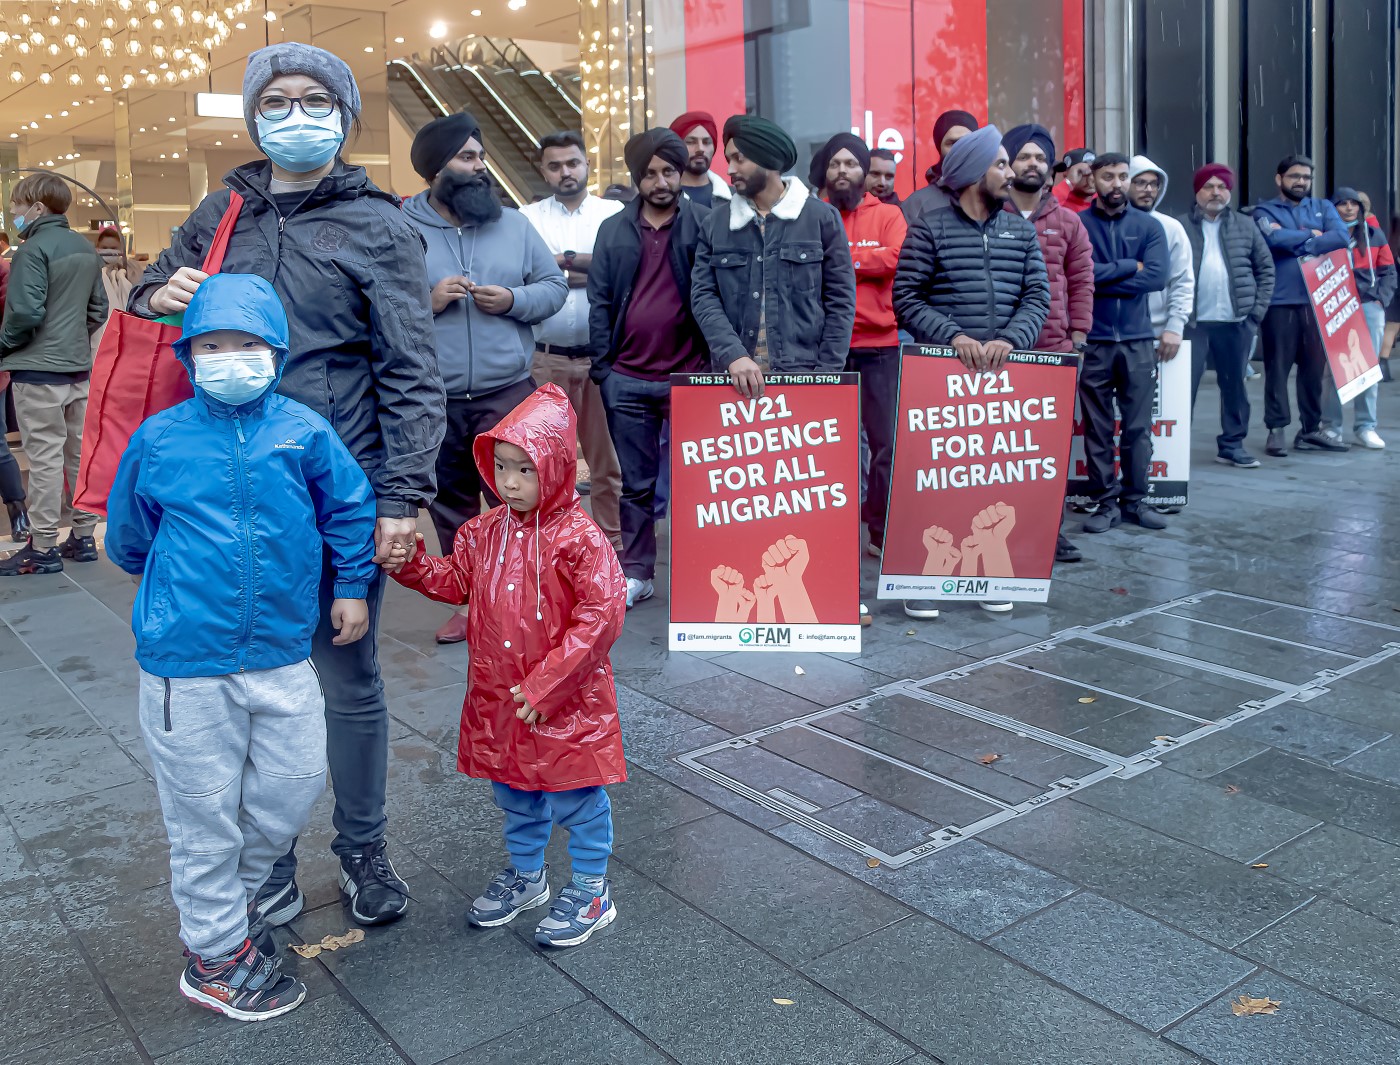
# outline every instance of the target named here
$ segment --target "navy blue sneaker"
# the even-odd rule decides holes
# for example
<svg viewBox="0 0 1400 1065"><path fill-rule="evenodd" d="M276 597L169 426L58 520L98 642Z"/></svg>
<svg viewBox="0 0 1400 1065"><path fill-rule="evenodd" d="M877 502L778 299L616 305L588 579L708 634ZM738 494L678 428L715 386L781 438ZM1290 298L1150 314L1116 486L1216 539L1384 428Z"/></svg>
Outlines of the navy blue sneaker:
<svg viewBox="0 0 1400 1065"><path fill-rule="evenodd" d="M525 874L508 865L491 882L482 894L473 901L467 913L467 921L476 927L491 928L509 923L519 912L548 904L549 892L545 868L533 874Z"/></svg>
<svg viewBox="0 0 1400 1065"><path fill-rule="evenodd" d="M304 898L294 879L282 885L265 884L254 896L253 905L259 919L269 926L276 927L285 925L301 913L304 907Z"/></svg>
<svg viewBox="0 0 1400 1065"><path fill-rule="evenodd" d="M535 941L543 946L568 947L579 945L587 941L594 932L609 925L615 920L617 911L610 898L610 881L605 881L602 895L595 896L571 881L560 893L551 907L549 915L536 927Z"/></svg>
<svg viewBox="0 0 1400 1065"><path fill-rule="evenodd" d="M300 981L282 972L274 959L263 954L248 940L241 948L226 959L209 964L197 957L192 958L179 980L179 991L187 1000L234 1019L244 1021L262 1021L285 1014L300 1005L306 997L306 988Z"/></svg>

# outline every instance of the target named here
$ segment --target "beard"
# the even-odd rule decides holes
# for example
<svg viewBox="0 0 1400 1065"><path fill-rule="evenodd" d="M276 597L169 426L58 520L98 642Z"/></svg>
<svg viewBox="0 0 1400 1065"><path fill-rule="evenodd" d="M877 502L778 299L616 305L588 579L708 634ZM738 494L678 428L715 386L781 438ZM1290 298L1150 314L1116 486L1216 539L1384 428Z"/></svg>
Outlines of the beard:
<svg viewBox="0 0 1400 1065"><path fill-rule="evenodd" d="M652 207L661 210L667 210L677 203L680 195L678 191L664 186L661 186L641 194L643 200Z"/></svg>
<svg viewBox="0 0 1400 1065"><path fill-rule="evenodd" d="M1018 191L1027 193L1040 191L1044 188L1047 178L1046 174L1032 168L1021 175L1013 177L1012 186Z"/></svg>
<svg viewBox="0 0 1400 1065"><path fill-rule="evenodd" d="M711 162L711 157L703 153L699 153L690 157L687 162L686 169L690 174L698 176L706 174L710 170Z"/></svg>
<svg viewBox="0 0 1400 1065"><path fill-rule="evenodd" d="M1310 188L1295 188L1289 185L1284 185L1282 190L1286 198L1295 203L1300 203L1309 196Z"/></svg>
<svg viewBox="0 0 1400 1065"><path fill-rule="evenodd" d="M732 178L732 184L735 191L749 198L767 185L771 177L775 172L754 165L752 174L746 178L741 175Z"/></svg>
<svg viewBox="0 0 1400 1065"><path fill-rule="evenodd" d="M850 184L844 187L838 186L830 186L827 191L829 202L842 213L848 213L854 210L863 201L865 194L863 185Z"/></svg>
<svg viewBox="0 0 1400 1065"><path fill-rule="evenodd" d="M1121 190L1117 190L1104 194L1100 194L1098 198L1103 202L1104 206L1115 210L1125 205L1127 201L1127 194Z"/></svg>
<svg viewBox="0 0 1400 1065"><path fill-rule="evenodd" d="M444 172L438 175L433 187L434 195L463 224L482 225L498 220L502 213L502 206L489 174L485 172L473 175L466 175Z"/></svg>

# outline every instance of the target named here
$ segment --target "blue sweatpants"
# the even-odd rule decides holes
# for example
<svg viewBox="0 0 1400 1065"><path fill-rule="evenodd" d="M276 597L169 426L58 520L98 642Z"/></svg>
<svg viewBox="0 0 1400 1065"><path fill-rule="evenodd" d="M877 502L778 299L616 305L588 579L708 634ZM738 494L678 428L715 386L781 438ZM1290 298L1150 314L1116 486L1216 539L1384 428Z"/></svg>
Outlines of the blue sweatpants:
<svg viewBox="0 0 1400 1065"><path fill-rule="evenodd" d="M555 824L569 831L568 849L574 873L590 876L605 876L613 844L613 828L610 800L604 787L596 786L564 791L526 791L493 781L492 785L494 801L504 814L504 839L512 863L519 872L532 873L543 868L545 851Z"/></svg>

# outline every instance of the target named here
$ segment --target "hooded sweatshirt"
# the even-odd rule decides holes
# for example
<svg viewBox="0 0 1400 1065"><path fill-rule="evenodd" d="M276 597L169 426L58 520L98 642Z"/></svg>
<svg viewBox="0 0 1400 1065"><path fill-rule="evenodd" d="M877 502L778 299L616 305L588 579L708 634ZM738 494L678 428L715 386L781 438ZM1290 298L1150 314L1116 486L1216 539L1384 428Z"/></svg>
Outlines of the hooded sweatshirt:
<svg viewBox="0 0 1400 1065"><path fill-rule="evenodd" d="M448 397L467 398L493 392L528 379L535 345L532 327L559 311L568 295L567 281L541 237L525 217L513 209L504 209L499 219L481 226L455 225L443 218L429 202L427 190L405 202L405 216L421 233L426 244L428 281L430 289L449 276L465 276L478 285L499 285L510 289L515 302L506 313L492 316L478 309L470 297L454 301L433 317L439 367Z"/></svg>
<svg viewBox="0 0 1400 1065"><path fill-rule="evenodd" d="M1195 277L1190 243L1184 228L1178 220L1155 209L1166 196L1169 178L1165 172L1144 155L1134 155L1129 163L1129 180L1144 172L1154 172L1160 177L1160 192L1149 215L1161 224L1166 239L1169 256L1168 279L1164 289L1149 294L1148 304L1153 330L1158 339L1165 330L1181 336L1193 312L1195 293Z"/></svg>
<svg viewBox="0 0 1400 1065"><path fill-rule="evenodd" d="M868 192L853 211L840 213L849 243L856 279L856 315L851 341L852 348L894 346L899 344L898 329L893 304L893 281L907 227L904 215L897 206L883 203Z"/></svg>
<svg viewBox="0 0 1400 1065"><path fill-rule="evenodd" d="M522 448L536 464L539 506L524 515L503 504L465 523L457 534L452 553L442 558L419 551L394 579L438 602L468 606L468 679L460 729L458 771L523 790L559 791L609 784L627 779L609 650L623 629L627 584L613 548L581 506L575 489L576 419L567 397L556 385L546 383L493 428L477 436L472 450L484 483L494 483L494 450L498 440ZM516 717L515 685L543 718L531 728Z"/></svg>

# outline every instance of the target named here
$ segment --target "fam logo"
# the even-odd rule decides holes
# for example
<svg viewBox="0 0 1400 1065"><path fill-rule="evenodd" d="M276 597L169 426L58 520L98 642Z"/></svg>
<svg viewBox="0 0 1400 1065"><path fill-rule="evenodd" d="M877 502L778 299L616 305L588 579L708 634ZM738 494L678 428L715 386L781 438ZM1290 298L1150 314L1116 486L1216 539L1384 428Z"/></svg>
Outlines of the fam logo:
<svg viewBox="0 0 1400 1065"><path fill-rule="evenodd" d="M305 450L304 446L301 445L291 438L289 438L283 442L274 445L274 449L301 450Z"/></svg>
<svg viewBox="0 0 1400 1065"><path fill-rule="evenodd" d="M989 590L989 582L985 579L972 580L962 579L948 579L943 582L941 589L944 594L987 594Z"/></svg>
<svg viewBox="0 0 1400 1065"><path fill-rule="evenodd" d="M741 627L738 634L740 643L746 646L775 646L782 647L791 646L791 627L765 626Z"/></svg>

